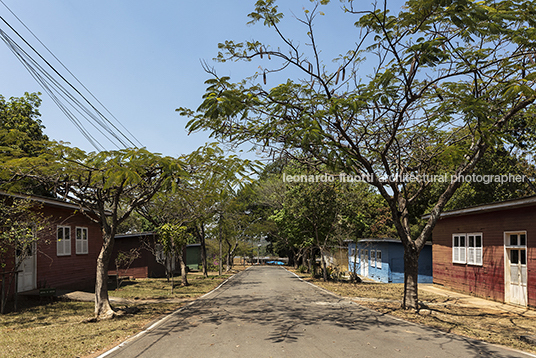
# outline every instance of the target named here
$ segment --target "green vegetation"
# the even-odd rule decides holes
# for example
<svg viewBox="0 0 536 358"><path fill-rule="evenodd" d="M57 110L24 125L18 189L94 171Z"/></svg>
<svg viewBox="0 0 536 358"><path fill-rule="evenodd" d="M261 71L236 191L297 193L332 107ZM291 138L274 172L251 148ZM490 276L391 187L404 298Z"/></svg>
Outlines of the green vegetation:
<svg viewBox="0 0 536 358"><path fill-rule="evenodd" d="M329 14L321 10L330 0L316 1L300 15L291 14L303 27L302 38L296 31L290 35L285 32L287 18L274 0L258 0L249 16L250 24L263 26L277 38L270 44L252 38L242 42L227 40L218 45L217 61L257 61L261 70L243 79L218 76L215 68L205 68L210 76L201 104L196 110L178 108L180 114L189 117L188 130L209 130L215 138L233 143L251 142L266 152L294 158L317 168L323 166L332 172L364 177L384 201L397 234L404 246L405 291L403 306L417 309L418 297L417 280L419 255L441 214L463 183L450 178L469 175L490 152L515 149L529 154L534 139L536 60L535 3L531 1L452 1L407 0L399 12L390 11L390 2L368 3L348 0L343 2L342 14L332 14L356 26L355 37L347 50L331 55L322 49L316 24ZM448 178L445 185L432 188L427 176L444 174ZM416 222L427 212L432 213L425 222ZM467 187L464 197L476 197Z"/></svg>

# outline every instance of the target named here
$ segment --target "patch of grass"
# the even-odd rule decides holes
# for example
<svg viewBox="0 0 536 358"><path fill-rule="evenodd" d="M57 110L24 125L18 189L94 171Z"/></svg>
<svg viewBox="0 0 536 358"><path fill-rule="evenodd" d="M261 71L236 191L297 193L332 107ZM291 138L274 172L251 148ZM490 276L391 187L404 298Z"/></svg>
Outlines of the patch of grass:
<svg viewBox="0 0 536 358"><path fill-rule="evenodd" d="M137 333L154 320L179 308L185 303L177 302L148 302L140 301L133 305L138 311L134 314L127 314L113 319L88 323L88 319L94 316L94 304L90 302L58 301L41 305L38 300L23 299L19 304L20 310L0 316L0 357L94 357ZM165 279L134 280L135 284L127 285L116 291L110 290L110 296L145 299L197 297L215 288L229 276L204 278L192 274L189 287L176 287L174 296L166 293L171 290Z"/></svg>
<svg viewBox="0 0 536 358"><path fill-rule="evenodd" d="M109 290L109 295L115 297L135 299L161 299L184 298L194 298L200 296L214 288L231 275L224 275L220 276L214 275L209 275L207 279L198 274L188 274L189 286L182 287L180 277L174 278L174 283L173 294L171 293L172 283L170 279L169 283L166 278L159 278L139 279L128 281L124 281L120 288L113 290Z"/></svg>
<svg viewBox="0 0 536 358"><path fill-rule="evenodd" d="M413 310L406 310L401 308L401 303L403 296L403 284L363 283L345 283L325 282L321 280L304 277L304 279L343 297L356 298L356 302L361 305L377 311L395 316L411 322L422 324L439 330L485 341L529 352L536 353L536 348L520 339L524 335L536 335L536 317L532 314L521 314L477 306L453 304L452 298L428 292L423 290L419 290L419 300L423 307L417 313ZM358 300L364 297L368 300Z"/></svg>

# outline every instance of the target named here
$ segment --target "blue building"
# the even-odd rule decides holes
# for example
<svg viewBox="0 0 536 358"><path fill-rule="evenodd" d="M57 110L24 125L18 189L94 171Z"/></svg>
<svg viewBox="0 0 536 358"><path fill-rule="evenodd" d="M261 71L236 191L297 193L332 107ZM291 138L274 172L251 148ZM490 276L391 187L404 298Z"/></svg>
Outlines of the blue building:
<svg viewBox="0 0 536 358"><path fill-rule="evenodd" d="M377 281L387 283L404 283L404 262L403 258L404 250L403 246L400 240L390 239L364 239L357 242L357 247L355 242L348 242L349 264L349 270L355 272L359 275L370 278ZM419 259L418 283L433 283L432 268L432 247L431 243L427 243L421 252Z"/></svg>

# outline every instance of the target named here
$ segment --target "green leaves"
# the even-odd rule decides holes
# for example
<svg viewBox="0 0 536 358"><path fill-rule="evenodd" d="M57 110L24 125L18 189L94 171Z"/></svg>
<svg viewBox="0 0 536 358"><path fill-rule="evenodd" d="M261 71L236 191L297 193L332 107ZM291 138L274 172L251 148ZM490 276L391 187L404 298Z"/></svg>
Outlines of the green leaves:
<svg viewBox="0 0 536 358"><path fill-rule="evenodd" d="M253 24L259 21L264 20L264 25L269 27L273 26L278 23L283 17L282 13L278 12L277 7L275 4L275 0L258 0L255 5L255 10L247 16L252 19L248 24Z"/></svg>
<svg viewBox="0 0 536 358"><path fill-rule="evenodd" d="M189 241L190 235L187 230L187 227L176 224L169 223L165 223L159 227L157 231L159 236L159 243L162 244L163 250L165 254L174 254L178 252L182 249L182 246L186 245Z"/></svg>

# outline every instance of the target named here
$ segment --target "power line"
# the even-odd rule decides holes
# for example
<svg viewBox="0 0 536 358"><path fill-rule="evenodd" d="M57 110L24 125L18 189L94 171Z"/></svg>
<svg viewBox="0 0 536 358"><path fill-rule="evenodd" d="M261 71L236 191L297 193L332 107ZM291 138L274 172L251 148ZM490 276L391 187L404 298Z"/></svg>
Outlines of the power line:
<svg viewBox="0 0 536 358"><path fill-rule="evenodd" d="M8 47L33 77L41 86L45 92L49 95L59 108L68 118L88 141L92 144L94 148L100 151L104 148L85 128L83 125L61 101L51 88L53 84L46 81L50 80L49 75L45 73L41 73L42 67L39 71L40 66L33 61L33 59L25 57L27 54L15 43L12 40L4 31L0 29L0 35Z"/></svg>
<svg viewBox="0 0 536 358"><path fill-rule="evenodd" d="M26 29L53 57L84 89L90 94L93 99L95 99L98 104L119 124L137 143L140 147L144 147L143 146L140 141L119 121L108 109L105 105L101 103L98 99L62 62L28 27L4 2L5 1L1 0L0 1L8 10Z"/></svg>
<svg viewBox="0 0 536 358"><path fill-rule="evenodd" d="M88 141L98 150L103 150L103 145L85 129L83 125L61 100L66 101L75 111L81 115L102 135L113 144L119 147L138 146L133 142L137 142L139 146L143 146L120 122L66 67L7 6L2 0L0 1L17 19L62 66L115 120L130 136L126 135L94 106L91 102L60 73L1 16L0 19L58 76L65 83L81 97L83 101L78 100L75 96L70 93L63 86L20 46L4 32L0 30L4 41L23 65L50 96L56 104ZM113 137L121 145L118 145L109 137ZM91 108L86 107L83 102L87 103Z"/></svg>

